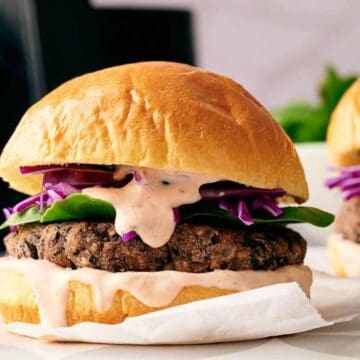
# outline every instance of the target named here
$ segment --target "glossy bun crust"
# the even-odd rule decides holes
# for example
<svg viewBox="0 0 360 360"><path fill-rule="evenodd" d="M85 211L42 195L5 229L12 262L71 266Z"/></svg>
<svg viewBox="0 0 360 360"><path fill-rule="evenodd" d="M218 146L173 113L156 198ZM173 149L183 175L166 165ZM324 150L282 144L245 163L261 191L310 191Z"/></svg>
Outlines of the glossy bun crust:
<svg viewBox="0 0 360 360"><path fill-rule="evenodd" d="M22 176L19 172L19 165L63 164L74 163L108 165L120 164L183 171L206 174L260 188L283 188L299 202L307 200L308 192L303 169L293 144L278 124L264 108L241 86L228 78L183 64L164 62L144 62L110 68L81 76L68 81L44 97L27 111L4 149L0 159L0 175L16 190L30 194L38 192L41 187L41 175Z"/></svg>

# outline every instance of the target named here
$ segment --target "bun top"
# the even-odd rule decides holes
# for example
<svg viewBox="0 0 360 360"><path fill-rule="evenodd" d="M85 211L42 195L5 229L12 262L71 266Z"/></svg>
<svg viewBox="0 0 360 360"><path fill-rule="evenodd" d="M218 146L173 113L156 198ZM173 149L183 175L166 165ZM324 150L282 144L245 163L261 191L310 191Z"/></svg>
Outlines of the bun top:
<svg viewBox="0 0 360 360"><path fill-rule="evenodd" d="M260 188L282 188L300 202L307 199L308 191L303 169L292 142L271 115L241 86L228 78L187 65L168 62L143 62L109 68L72 79L58 87L28 109L3 151L0 160L0 175L16 190L30 194L41 191L41 175L20 175L19 165L65 164L69 163L109 165L121 164L206 174Z"/></svg>
<svg viewBox="0 0 360 360"><path fill-rule="evenodd" d="M358 79L345 93L340 100L331 116L327 134L327 140L329 157L331 162L336 165L345 166L357 165L360 164L360 79Z"/></svg>

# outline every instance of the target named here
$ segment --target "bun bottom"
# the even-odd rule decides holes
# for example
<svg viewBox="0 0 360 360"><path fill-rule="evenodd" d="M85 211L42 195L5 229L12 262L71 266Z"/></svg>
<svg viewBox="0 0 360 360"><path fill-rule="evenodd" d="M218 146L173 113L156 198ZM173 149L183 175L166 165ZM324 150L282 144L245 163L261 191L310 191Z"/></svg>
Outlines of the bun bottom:
<svg viewBox="0 0 360 360"><path fill-rule="evenodd" d="M214 287L194 286L184 286L170 303L165 306L157 307L148 306L127 291L119 289L114 294L111 307L102 312L97 309L93 286L74 280L69 280L65 299L66 317L66 322L68 326L83 322L93 322L111 324L121 323L127 317L132 317L167 308L200 300L235 293L239 290L227 290ZM4 323L21 322L39 324L41 323L39 306L34 292L24 273L12 269L0 268L0 314ZM289 266L281 271L286 277L276 282L298 282L305 293L309 295L312 278L311 270L305 266ZM57 297L58 293L50 293L50 284L46 288L48 297ZM247 284L252 288L261 287L253 284ZM262 286L274 284L269 281ZM62 309L50 308L55 312Z"/></svg>
<svg viewBox="0 0 360 360"><path fill-rule="evenodd" d="M125 291L119 290L115 293L113 304L111 308L103 313L96 310L92 286L75 281L70 281L68 289L68 299L66 315L68 326L83 322L94 322L112 324L120 323L127 317L132 317L198 300L234 293L236 291L213 288L206 288L199 286L189 286L182 289L171 303L166 306L156 308L147 306L129 293ZM22 322L40 324L40 317L34 294L29 284L23 274L15 272L0 271L0 310L2 314L3 322L7 323L14 322Z"/></svg>
<svg viewBox="0 0 360 360"><path fill-rule="evenodd" d="M342 235L338 233L334 233L329 236L327 243L329 252L331 266L336 276L341 277L355 277L360 276L360 245L352 241L344 239Z"/></svg>

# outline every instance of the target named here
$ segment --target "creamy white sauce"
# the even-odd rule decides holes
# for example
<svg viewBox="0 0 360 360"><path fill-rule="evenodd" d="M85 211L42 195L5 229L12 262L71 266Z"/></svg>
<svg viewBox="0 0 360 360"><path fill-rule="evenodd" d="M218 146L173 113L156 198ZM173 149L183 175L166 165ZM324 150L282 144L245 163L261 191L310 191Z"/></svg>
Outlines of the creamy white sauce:
<svg viewBox="0 0 360 360"><path fill-rule="evenodd" d="M113 273L105 271L87 268L83 268L75 270L60 267L46 260L23 259L19 260L10 257L0 258L0 270L20 272L24 274L34 293L42 325L57 327L67 325L66 312L68 296L68 285L70 281L76 281L93 286L95 304L97 311L102 312L112 307L115 293L120 289L128 292L145 304L151 307L161 307L170 303L185 286L215 287L221 289L232 290L240 292L273 284L297 281L309 297L308 291L312 282L312 274L310 269L304 265L292 266L287 266L274 271L241 271L219 270L207 273L198 274L173 271L149 272L135 272Z"/></svg>
<svg viewBox="0 0 360 360"><path fill-rule="evenodd" d="M154 248L163 246L170 238L176 226L174 219L173 209L185 204L189 204L199 201L201 198L199 191L200 186L204 184L219 181L219 179L209 176L191 174L182 172L170 171L165 171L147 168L135 168L139 176L136 181L135 176L126 186L119 188L104 188L99 186L82 189L83 193L92 197L110 202L116 210L115 229L121 235L129 231L136 231L144 243ZM119 166L114 176L115 179L122 179L129 171L129 167Z"/></svg>

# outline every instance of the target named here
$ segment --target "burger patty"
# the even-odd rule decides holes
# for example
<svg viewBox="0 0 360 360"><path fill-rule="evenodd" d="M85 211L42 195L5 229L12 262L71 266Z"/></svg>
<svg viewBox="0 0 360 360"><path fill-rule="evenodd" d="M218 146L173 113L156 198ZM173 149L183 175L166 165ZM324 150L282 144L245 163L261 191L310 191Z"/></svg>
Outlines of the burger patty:
<svg viewBox="0 0 360 360"><path fill-rule="evenodd" d="M299 234L289 229L281 227L248 227L240 229L223 229L204 225L184 224L178 224L170 240L163 246L159 248L153 248L143 243L139 237L124 243L116 232L113 223L107 222L69 222L46 224L34 224L22 226L15 232L10 233L5 239L6 248L9 255L18 258L46 259L62 267L80 268L85 267L100 269L113 272L134 271L149 271L172 270L197 273L206 272L218 269L241 270L273 270L286 265L302 264L306 251L306 242Z"/></svg>
<svg viewBox="0 0 360 360"><path fill-rule="evenodd" d="M360 198L358 195L343 203L341 208L335 219L335 230L343 235L345 239L360 243Z"/></svg>

